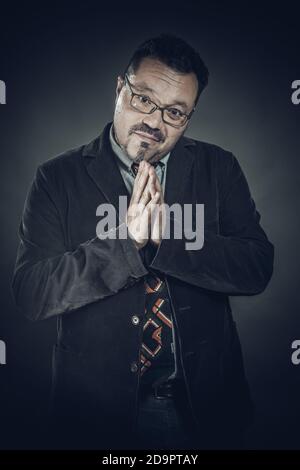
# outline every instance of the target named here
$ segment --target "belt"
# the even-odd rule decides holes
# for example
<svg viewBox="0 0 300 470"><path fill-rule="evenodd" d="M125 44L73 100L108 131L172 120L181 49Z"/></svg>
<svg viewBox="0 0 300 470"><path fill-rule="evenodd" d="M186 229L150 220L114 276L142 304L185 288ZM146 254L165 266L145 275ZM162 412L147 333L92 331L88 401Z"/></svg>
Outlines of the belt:
<svg viewBox="0 0 300 470"><path fill-rule="evenodd" d="M142 397L152 395L157 399L174 399L180 392L184 390L184 383L181 381L177 381L173 380L157 384L147 385L141 384L140 390L140 394Z"/></svg>

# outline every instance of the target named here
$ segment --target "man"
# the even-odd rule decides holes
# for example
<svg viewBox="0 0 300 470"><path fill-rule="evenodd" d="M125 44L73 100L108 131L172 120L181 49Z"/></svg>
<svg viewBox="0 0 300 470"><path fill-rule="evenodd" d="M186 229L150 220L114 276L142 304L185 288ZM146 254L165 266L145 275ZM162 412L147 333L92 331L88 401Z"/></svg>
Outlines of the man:
<svg viewBox="0 0 300 470"><path fill-rule="evenodd" d="M252 416L252 404L244 372L241 349L228 298L229 295L253 295L263 291L271 278L273 267L273 247L259 224L260 219L243 173L234 155L216 146L184 136L200 95L207 83L208 71L198 53L184 41L171 35L161 35L144 43L135 51L123 75L118 77L113 121L107 124L100 136L87 145L74 149L46 162L39 167L27 198L20 228L21 239L13 281L16 303L32 321L57 317L58 333L53 355L52 411L53 433L50 437L60 447L103 448L238 448L241 444L241 437ZM196 215L181 237L165 236L167 223L178 225L178 217L165 209L173 205L204 204L204 245L197 249L186 249L187 233L197 226ZM104 236L96 229L103 204L110 203L120 215L115 227ZM119 204L119 196L127 197L126 215L122 218Z"/></svg>

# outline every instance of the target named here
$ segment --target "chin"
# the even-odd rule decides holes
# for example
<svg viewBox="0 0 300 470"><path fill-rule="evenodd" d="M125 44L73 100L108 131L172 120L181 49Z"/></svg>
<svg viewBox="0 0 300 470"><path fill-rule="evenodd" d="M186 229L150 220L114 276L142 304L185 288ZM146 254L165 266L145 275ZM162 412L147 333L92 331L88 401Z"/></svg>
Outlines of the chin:
<svg viewBox="0 0 300 470"><path fill-rule="evenodd" d="M135 148L134 151L127 152L128 155L130 159L140 161L145 160L147 161L154 156L150 155L147 155L147 150L146 150L142 148Z"/></svg>

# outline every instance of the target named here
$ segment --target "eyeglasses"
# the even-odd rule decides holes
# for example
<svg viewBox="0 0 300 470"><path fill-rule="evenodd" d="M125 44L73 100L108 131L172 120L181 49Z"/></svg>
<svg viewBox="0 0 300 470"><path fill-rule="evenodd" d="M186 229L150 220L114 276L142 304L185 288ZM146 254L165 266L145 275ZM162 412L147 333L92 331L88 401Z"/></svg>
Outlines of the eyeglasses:
<svg viewBox="0 0 300 470"><path fill-rule="evenodd" d="M170 107L165 107L167 108L160 107L155 103L146 95L134 93L131 87L132 85L129 80L127 74L125 74L125 81L129 88L131 93L131 97L130 104L132 107L140 112L147 114L151 114L158 109L162 112L162 118L165 123L177 128L183 127L191 117L195 110L195 106L189 114L182 113L181 111L176 108Z"/></svg>

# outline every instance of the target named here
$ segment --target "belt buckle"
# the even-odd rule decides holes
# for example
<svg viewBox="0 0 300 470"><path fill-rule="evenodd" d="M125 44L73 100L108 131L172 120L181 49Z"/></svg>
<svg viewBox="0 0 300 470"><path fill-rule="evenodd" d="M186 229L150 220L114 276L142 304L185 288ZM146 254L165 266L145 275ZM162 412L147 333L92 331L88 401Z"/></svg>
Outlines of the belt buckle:
<svg viewBox="0 0 300 470"><path fill-rule="evenodd" d="M157 399L161 399L172 398L174 397L174 393L173 389L172 384L171 382L167 382L163 383L156 385L153 386L154 390L154 397Z"/></svg>

